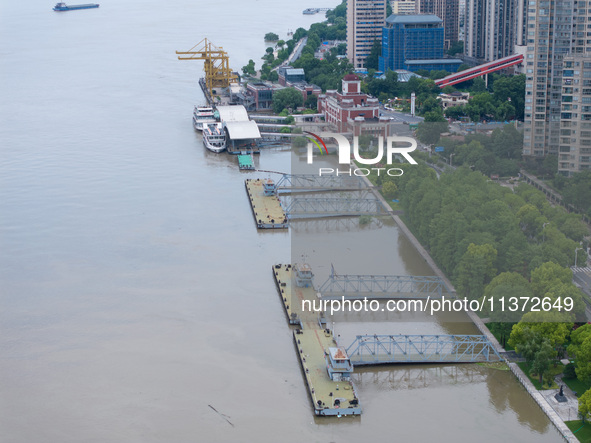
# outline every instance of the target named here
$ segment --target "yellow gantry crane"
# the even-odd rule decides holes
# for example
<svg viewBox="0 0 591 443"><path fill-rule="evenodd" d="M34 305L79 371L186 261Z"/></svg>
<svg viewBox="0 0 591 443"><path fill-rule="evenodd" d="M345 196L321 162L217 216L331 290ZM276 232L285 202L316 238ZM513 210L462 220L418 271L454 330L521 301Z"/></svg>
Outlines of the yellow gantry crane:
<svg viewBox="0 0 591 443"><path fill-rule="evenodd" d="M231 71L229 65L229 59L228 54L224 51L222 47L218 47L213 44L206 38L205 38L188 51L176 51L176 54L183 55L178 57L179 60L204 60L205 82L207 89L213 97L213 88L224 88L229 86L234 83L238 83L238 76Z"/></svg>

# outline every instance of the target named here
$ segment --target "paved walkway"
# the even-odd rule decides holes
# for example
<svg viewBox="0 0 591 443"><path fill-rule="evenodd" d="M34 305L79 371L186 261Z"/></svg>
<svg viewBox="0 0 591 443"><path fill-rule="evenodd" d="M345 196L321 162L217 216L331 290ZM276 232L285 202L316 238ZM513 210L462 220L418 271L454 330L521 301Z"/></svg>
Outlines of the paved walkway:
<svg viewBox="0 0 591 443"><path fill-rule="evenodd" d="M523 372L516 363L507 363L510 369L519 380L533 399L540 407L562 435L565 441L574 443L579 441L576 437L565 424L560 414L556 412L553 407L550 399L543 395L544 391L538 391L527 376ZM558 391L554 390L551 390L551 396L554 401L553 395Z"/></svg>
<svg viewBox="0 0 591 443"><path fill-rule="evenodd" d="M578 400L575 394L562 380L563 374L561 374L555 377L555 381L559 386L564 385L563 393L567 398L567 402L561 403L554 398L555 394L559 393L560 389L541 390L539 391L549 404L563 421L578 420Z"/></svg>
<svg viewBox="0 0 591 443"><path fill-rule="evenodd" d="M298 42L294 48L294 49L287 59L278 66L272 69L273 71L277 71L279 68L287 66L296 61L300 56L303 49L303 48L307 42L307 37L305 37L298 41Z"/></svg>

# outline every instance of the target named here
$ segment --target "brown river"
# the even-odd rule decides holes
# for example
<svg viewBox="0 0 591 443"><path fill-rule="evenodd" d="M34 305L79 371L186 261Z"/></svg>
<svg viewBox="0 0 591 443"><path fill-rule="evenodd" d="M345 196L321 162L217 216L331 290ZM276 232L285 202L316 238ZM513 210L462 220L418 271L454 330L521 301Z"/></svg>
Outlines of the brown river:
<svg viewBox="0 0 591 443"><path fill-rule="evenodd" d="M341 273L433 274L397 227L386 220L365 225L321 221L297 222L289 232L257 232L244 189L244 179L257 173L239 173L235 157L207 152L190 124L193 105L203 100L197 81L202 74L202 62L177 61L174 50L187 50L206 37L229 52L231 66L237 70L252 58L258 64L266 46L262 35L271 31L285 38L288 31L323 19L320 15L302 16L303 8L336 6L336 0L316 5L284 0L156 1L125 0L101 3L100 9L54 13L50 2L35 0L23 3L0 0L0 371L0 439L1 443L70 442L384 442L389 441L500 442L555 442L562 438L511 373L472 365L416 365L360 369L354 377L364 411L360 418L314 418L283 310L273 282L270 266L306 256L321 283L333 266ZM421 315L356 313L334 315L335 329L345 342L362 333L478 334L465 318ZM290 171L289 150L265 150L255 162L263 170Z"/></svg>

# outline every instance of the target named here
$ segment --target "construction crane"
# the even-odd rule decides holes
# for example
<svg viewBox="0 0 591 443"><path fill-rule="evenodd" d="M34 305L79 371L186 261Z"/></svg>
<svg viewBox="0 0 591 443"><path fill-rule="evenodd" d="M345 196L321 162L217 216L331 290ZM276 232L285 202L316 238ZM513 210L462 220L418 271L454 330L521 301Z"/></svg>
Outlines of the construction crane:
<svg viewBox="0 0 591 443"><path fill-rule="evenodd" d="M218 47L213 44L206 38L205 38L188 51L176 51L176 54L183 55L178 57L179 60L204 60L205 81L206 87L212 97L214 93L214 88L225 88L234 83L238 83L238 76L230 70L228 54L224 51L222 47Z"/></svg>

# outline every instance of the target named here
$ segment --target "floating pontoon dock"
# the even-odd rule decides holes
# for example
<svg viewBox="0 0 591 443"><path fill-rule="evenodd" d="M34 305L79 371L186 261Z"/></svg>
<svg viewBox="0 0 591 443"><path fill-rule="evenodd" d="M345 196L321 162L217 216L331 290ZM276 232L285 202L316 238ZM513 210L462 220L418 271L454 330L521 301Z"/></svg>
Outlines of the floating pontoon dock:
<svg viewBox="0 0 591 443"><path fill-rule="evenodd" d="M269 179L246 179L245 185L255 220L258 229L284 229L288 227L287 216L283 208L279 199L275 193L275 184L273 180Z"/></svg>
<svg viewBox="0 0 591 443"><path fill-rule="evenodd" d="M274 277L289 323L299 327L294 332L294 338L299 359L316 415L360 415L362 411L351 377L355 366L368 365L421 363L468 363L502 361L502 357L485 335L358 335L353 343L346 347L337 345L332 332L328 329L324 313L315 311L320 294L314 289L312 281L313 275L310 267L306 264L284 265L278 264L273 267Z"/></svg>
<svg viewBox="0 0 591 443"><path fill-rule="evenodd" d="M316 415L329 416L358 415L362 412L354 386L350 379L353 368L345 349L339 346L335 341L331 331L326 328L326 322L320 313L302 309L302 301L307 300L313 302L316 298L316 293L312 285L312 273L310 268L307 264L294 265L277 265L273 267L274 277L290 324L296 324L301 327L294 331L294 339L299 359Z"/></svg>
<svg viewBox="0 0 591 443"><path fill-rule="evenodd" d="M242 170L254 170L255 168L252 156L247 154L240 154L236 157L238 157L238 161L239 169Z"/></svg>

